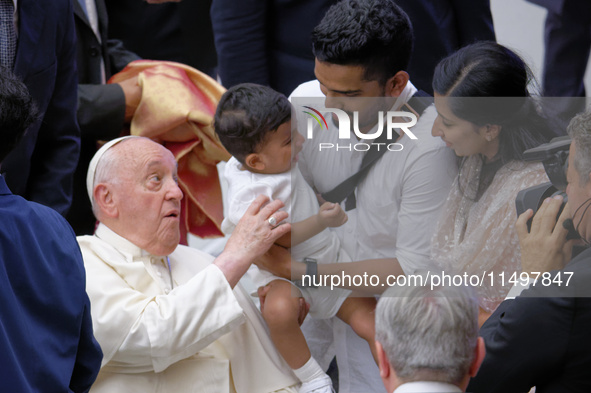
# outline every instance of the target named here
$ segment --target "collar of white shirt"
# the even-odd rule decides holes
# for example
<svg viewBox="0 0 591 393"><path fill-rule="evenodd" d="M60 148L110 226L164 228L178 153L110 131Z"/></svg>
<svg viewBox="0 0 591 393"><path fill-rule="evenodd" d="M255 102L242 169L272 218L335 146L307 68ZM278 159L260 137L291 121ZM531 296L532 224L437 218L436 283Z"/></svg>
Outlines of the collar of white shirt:
<svg viewBox="0 0 591 393"><path fill-rule="evenodd" d="M151 254L137 246L128 240L113 231L104 224L100 223L95 232L95 236L106 242L112 246L121 253L132 260L136 258L139 258L147 256L151 256Z"/></svg>
<svg viewBox="0 0 591 393"><path fill-rule="evenodd" d="M441 382L425 381L418 381L416 382L411 382L400 385L393 393L452 393L463 392L458 386L446 383Z"/></svg>
<svg viewBox="0 0 591 393"><path fill-rule="evenodd" d="M397 111L402 110L402 106L409 101L418 90L409 80L400 95L396 99L390 110L391 111ZM374 134L377 130L379 124L377 122L372 129L367 132L367 134Z"/></svg>

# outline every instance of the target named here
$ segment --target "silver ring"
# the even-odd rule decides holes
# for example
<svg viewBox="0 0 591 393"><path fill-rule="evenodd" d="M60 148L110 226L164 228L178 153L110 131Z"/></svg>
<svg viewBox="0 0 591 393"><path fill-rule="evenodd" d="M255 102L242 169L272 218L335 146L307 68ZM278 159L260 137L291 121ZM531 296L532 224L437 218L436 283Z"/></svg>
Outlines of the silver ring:
<svg viewBox="0 0 591 393"><path fill-rule="evenodd" d="M273 216L272 216L268 219L268 223L273 227L275 227L277 225L277 221L275 217Z"/></svg>

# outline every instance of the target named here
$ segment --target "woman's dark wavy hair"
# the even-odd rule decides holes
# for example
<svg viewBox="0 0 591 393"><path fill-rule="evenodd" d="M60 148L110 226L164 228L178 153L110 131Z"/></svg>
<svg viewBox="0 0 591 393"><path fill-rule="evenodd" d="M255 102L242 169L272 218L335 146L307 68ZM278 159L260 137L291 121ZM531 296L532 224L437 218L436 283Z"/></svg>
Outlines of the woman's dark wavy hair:
<svg viewBox="0 0 591 393"><path fill-rule="evenodd" d="M560 134L547 118L542 116L528 89L530 82L534 80L532 72L522 59L510 49L491 41L483 41L465 47L444 59L435 68L433 80L433 88L436 93L448 97L448 104L454 115L478 126L483 126L488 124L501 126L498 155L503 164L511 160L523 160L523 151L537 146Z"/></svg>
<svg viewBox="0 0 591 393"><path fill-rule="evenodd" d="M232 87L223 94L218 104L214 119L214 127L215 131L226 150L242 163L249 154L255 153L261 144L270 133L276 132L279 126L291 119L291 105L285 96L268 87L250 83L244 83Z"/></svg>
<svg viewBox="0 0 591 393"><path fill-rule="evenodd" d="M408 66L413 46L413 35L412 26L406 13L391 0L343 0L330 7L321 21L312 32L313 51L316 58L321 61L341 65L363 66L365 70L364 78L369 81L376 80L382 85L399 71L405 70Z"/></svg>

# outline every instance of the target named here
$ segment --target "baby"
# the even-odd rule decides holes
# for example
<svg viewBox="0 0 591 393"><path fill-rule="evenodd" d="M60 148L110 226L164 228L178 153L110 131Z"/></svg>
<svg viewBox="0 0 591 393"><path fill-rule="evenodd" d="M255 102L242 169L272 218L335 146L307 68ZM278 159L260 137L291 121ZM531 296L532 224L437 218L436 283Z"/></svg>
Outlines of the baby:
<svg viewBox="0 0 591 393"><path fill-rule="evenodd" d="M315 193L303 178L296 164L304 139L291 122L291 106L286 97L268 87L252 84L242 84L230 88L221 98L217 108L214 124L215 130L224 146L233 156L227 164L225 174L229 184L228 195L228 213L222 225L223 232L231 232L254 199L261 194L267 195L271 200L278 199L283 201L292 226L292 233L276 241L280 246L290 248L293 260L315 259L320 263L334 262L347 258L339 255L340 246L338 237L326 228L342 226L347 220L346 214L338 204L326 202L319 207ZM302 383L300 393L328 393L333 391L331 380L312 357L298 322L300 295L310 304L310 316L317 318L330 318L336 315L351 326L359 336L367 340L374 354L374 320L375 298L347 298L349 291L324 288L298 288L292 282L272 275L253 266L249 272L256 286L269 286L262 315L269 327L271 337L280 353Z"/></svg>

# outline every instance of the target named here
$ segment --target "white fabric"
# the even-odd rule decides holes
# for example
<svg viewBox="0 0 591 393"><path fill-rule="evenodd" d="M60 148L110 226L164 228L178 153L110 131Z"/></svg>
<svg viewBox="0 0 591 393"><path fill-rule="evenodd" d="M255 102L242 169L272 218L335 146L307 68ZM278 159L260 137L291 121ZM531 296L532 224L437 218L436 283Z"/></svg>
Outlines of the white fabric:
<svg viewBox="0 0 591 393"><path fill-rule="evenodd" d="M300 393L302 393L302 389L305 383L319 379L326 379L327 377L330 382L330 379L321 368L313 357L310 357L306 363L301 367L297 369L293 369L294 373L302 383L302 385L300 388ZM332 385L332 381L330 384Z"/></svg>
<svg viewBox="0 0 591 393"><path fill-rule="evenodd" d="M99 30L99 25L97 9L95 0L83 0L85 3L85 9L91 28L100 44L101 38Z"/></svg>
<svg viewBox="0 0 591 393"><path fill-rule="evenodd" d="M456 173L453 151L446 148L441 139L431 137L431 128L436 116L435 107L429 107L412 130L418 139L413 141L404 133L399 141L405 148L400 152L388 152L382 156L356 190L357 208L348 212L349 220L344 226L334 229L338 235L342 245L353 260L387 257L396 257L407 274L425 267L429 262L430 237L444 201L443 195L447 195ZM300 168L304 176L317 192L323 193L329 191L352 174L356 173L365 152L342 150L318 151L318 143L338 143L337 128L330 122L328 132L315 132L313 143L306 142L300 155ZM317 80L302 85L292 93L292 97L309 95L312 90L300 91L318 85ZM297 110L298 124L306 124L305 114ZM411 83L404 90L415 90Z"/></svg>
<svg viewBox="0 0 591 393"><path fill-rule="evenodd" d="M504 300L509 300L514 299L519 296L521 295L521 293L535 283L535 279L530 277L526 285L521 285L521 282L513 286L512 286Z"/></svg>
<svg viewBox="0 0 591 393"><path fill-rule="evenodd" d="M404 134L399 142L404 146L402 151L388 152L382 156L356 190L357 208L348 212L349 220L345 225L333 230L338 236L342 246L353 260L389 257L397 257L406 274L429 266L430 240L447 193L456 174L454 153L439 139L431 137L431 129L436 113L432 106L420 118L418 122L411 130L419 139L413 141ZM325 367L336 351L340 378L339 387L340 393L373 392L384 392L379 373L366 342L357 336L352 329L337 319L329 321L305 321L303 328L314 357ZM339 143L337 127L329 121L328 131L315 130L313 143L306 142L300 156L300 168L307 181L319 192L327 192L356 172L361 164L364 152L341 150L318 151L318 142ZM297 104L295 97L323 97L316 80L301 84L291 95L292 103ZM409 82L393 109L406 110L398 107L404 104L417 89ZM298 124L307 125L307 114L295 107ZM331 345L332 338L337 345Z"/></svg>
<svg viewBox="0 0 591 393"><path fill-rule="evenodd" d="M510 289L508 281L512 273L521 271L521 260L519 242L515 228L517 217L515 199L520 190L549 181L541 163L526 163L515 161L509 162L498 170L492 182L477 202L475 201L483 160L478 156L471 156L462 164L460 176L456 178L446 202L445 208L432 242L432 258L447 273L475 275L479 277L485 276L485 283L475 288L480 300L480 307L491 313L505 297ZM505 287L502 286L500 273L505 272ZM490 274L494 279L492 284Z"/></svg>
<svg viewBox="0 0 591 393"><path fill-rule="evenodd" d="M450 393L463 392L458 386L450 384L440 382L426 381L418 381L416 382L411 382L400 385L393 393Z"/></svg>
<svg viewBox="0 0 591 393"><path fill-rule="evenodd" d="M265 195L272 200L279 199L286 205L281 209L287 212L289 216L286 222L300 222L318 213L319 208L317 199L313 191L305 181L296 165L288 172L277 174L258 174L242 169L242 164L233 157L226 163L225 176L228 182L228 191L226 195L227 214L222 224L222 230L226 233L231 233L250 205L258 195ZM291 248L292 259L300 261L307 257L314 258L320 263L329 263L348 259L339 253L340 244L336 235L327 229ZM329 318L334 316L350 292L345 290L325 288L301 288L302 295L310 305L310 316L317 318ZM253 265L249 268L248 274L257 288L279 278L266 271L262 271Z"/></svg>
<svg viewBox="0 0 591 393"><path fill-rule="evenodd" d="M105 393L132 392L244 392L254 393L278 391L295 392L296 379L274 348L258 311L239 285L232 291L221 271L211 263L213 257L191 248L180 245L169 257L171 269L170 273L165 258L152 256L100 224L94 236L78 237L87 273L87 291L91 302L94 333L104 353L102 368L91 392Z"/></svg>
<svg viewBox="0 0 591 393"><path fill-rule="evenodd" d="M398 141L405 147L402 151L385 154L376 164L367 178L358 186L357 197L358 222L356 230L357 248L354 260L395 256L406 274L430 268L430 235L434 230L434 224L439 216L444 202L443 196L448 192L456 172L454 153L444 146L440 139L431 137L431 128L436 116L435 107L430 107L423 114L420 121L412 130L419 139L412 141L406 134Z"/></svg>
<svg viewBox="0 0 591 393"><path fill-rule="evenodd" d="M223 231L231 232L256 197L260 195L267 195L271 200L280 199L285 205L281 210L286 211L289 215L287 222L300 222L318 213L319 208L317 198L302 176L297 165L287 172L278 174L260 174L242 170L242 166L233 156L226 165L225 175L229 184L227 196L228 202L228 213L222 224ZM324 231L291 248L292 259L302 260L306 257L313 257L322 262L334 262L338 259L339 239L326 228Z"/></svg>
<svg viewBox="0 0 591 393"><path fill-rule="evenodd" d="M331 378L328 375L324 374L324 376L315 379L307 382L302 383L300 388L299 393L335 393L333 387Z"/></svg>

